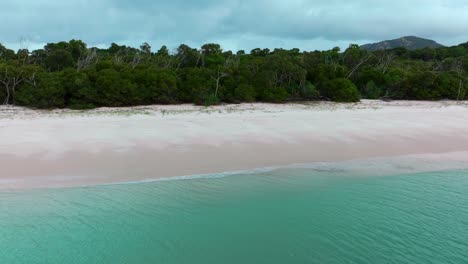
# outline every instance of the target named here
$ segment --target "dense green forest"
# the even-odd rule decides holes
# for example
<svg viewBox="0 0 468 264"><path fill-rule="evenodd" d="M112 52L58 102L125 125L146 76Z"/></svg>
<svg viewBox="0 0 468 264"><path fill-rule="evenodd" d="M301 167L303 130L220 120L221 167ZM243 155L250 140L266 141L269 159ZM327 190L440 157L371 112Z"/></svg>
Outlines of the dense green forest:
<svg viewBox="0 0 468 264"><path fill-rule="evenodd" d="M357 45L351 45L344 51L337 48L325 51L315 51L254 49L248 53L244 51L225 51L217 44L207 44L198 49L181 44L173 53L164 46L155 52L147 42L136 48L114 44L107 49L89 48L82 41L74 40L69 42L49 43L42 49L31 51L22 48L16 52L0 45L0 103L42 108L60 108L67 107L79 109L107 106L130 106L134 105L190 103L205 105L246 102L273 102L278 103L296 100L327 100L343 102L355 102L362 98L377 99L389 99L436 100L442 99L465 100L468 87L468 43L452 47L409 51L403 48L381 51L366 52Z"/></svg>

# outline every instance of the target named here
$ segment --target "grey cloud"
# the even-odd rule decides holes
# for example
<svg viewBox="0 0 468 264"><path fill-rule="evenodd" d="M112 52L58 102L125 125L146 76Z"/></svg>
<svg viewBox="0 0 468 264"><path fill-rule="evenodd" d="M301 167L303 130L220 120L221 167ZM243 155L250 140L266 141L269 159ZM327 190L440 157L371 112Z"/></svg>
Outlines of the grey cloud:
<svg viewBox="0 0 468 264"><path fill-rule="evenodd" d="M173 48L182 43L197 46L207 42L218 42L227 48L238 49L250 49L256 47L298 47L302 49L323 49L355 43L362 43L398 37L404 35L415 35L432 38L444 44L454 44L468 40L468 2L459 0L395 0L391 1L359 0L350 1L340 0L228 0L224 1L206 0L189 1L135 0L131 1L117 0L33 0L15 1L7 0L0 11L0 31L1 41L8 44L17 44L20 37L28 37L35 46L48 42L73 39L82 39L91 45L108 45L112 42L134 45L147 41L155 47L166 43Z"/></svg>

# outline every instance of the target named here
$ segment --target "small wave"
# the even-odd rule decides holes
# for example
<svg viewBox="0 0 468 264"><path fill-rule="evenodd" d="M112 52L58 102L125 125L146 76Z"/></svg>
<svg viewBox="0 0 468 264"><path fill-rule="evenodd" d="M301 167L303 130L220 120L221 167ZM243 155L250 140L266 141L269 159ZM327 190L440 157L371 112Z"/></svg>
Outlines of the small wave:
<svg viewBox="0 0 468 264"><path fill-rule="evenodd" d="M197 174L168 177L130 181L126 181L102 184L96 186L103 186L126 185L171 181L206 179L214 179L242 175L268 173L288 169L305 169L320 173L331 173L335 175L352 176L385 176L398 175L404 173L409 174L425 172L434 172L452 170L464 170L468 169L468 164L464 162L454 161L435 161L431 159L418 158L405 156L398 156L394 157L381 157L341 161L298 163L287 165L271 166L247 170L243 170L215 173ZM88 188L93 186L84 186Z"/></svg>
<svg viewBox="0 0 468 264"><path fill-rule="evenodd" d="M97 186L106 186L125 185L140 184L157 182L174 181L186 180L207 179L211 179L222 178L230 176L239 175L244 175L264 173L273 171L281 168L285 168L288 166L278 166L276 167L268 167L260 168L249 170L243 170L227 172L216 173L198 174L179 176L158 178L152 179L148 179L132 181L127 181L111 183L101 184Z"/></svg>

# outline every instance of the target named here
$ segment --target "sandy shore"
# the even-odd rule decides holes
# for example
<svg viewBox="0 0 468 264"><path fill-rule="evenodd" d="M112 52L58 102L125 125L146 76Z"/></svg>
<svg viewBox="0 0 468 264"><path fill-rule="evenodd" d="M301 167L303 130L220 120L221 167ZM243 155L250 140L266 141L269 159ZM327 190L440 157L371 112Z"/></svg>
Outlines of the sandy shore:
<svg viewBox="0 0 468 264"><path fill-rule="evenodd" d="M106 108L88 111L56 110L51 111L33 110L16 107L0 107L0 189L11 189L79 186L154 179L186 175L214 173L293 164L393 156L411 155L428 159L440 159L468 161L468 109L467 103L447 102L425 102L397 101L388 103L377 101L364 101L358 104L313 103L276 105L268 104L247 104L206 108L189 105L169 106L151 106L127 108Z"/></svg>

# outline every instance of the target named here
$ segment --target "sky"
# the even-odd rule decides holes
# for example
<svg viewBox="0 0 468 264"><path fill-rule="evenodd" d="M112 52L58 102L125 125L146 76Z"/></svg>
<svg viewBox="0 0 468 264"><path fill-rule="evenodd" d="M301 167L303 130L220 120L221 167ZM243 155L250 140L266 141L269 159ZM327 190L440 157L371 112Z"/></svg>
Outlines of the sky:
<svg viewBox="0 0 468 264"><path fill-rule="evenodd" d="M299 48L303 50L319 50L330 49L336 46L344 48L352 43L362 44L411 35L433 39L444 45L454 45L468 41L468 0L267 0L91 0L2 0L0 12L0 43L14 49L22 48L37 49L49 42L56 42L64 40L81 39L90 46L107 47L113 42L123 45L137 46L146 41L156 50L163 45L167 45L172 51L180 44L186 44L192 47L199 47L205 43L220 43L225 50L244 50L249 51L254 48Z"/></svg>

